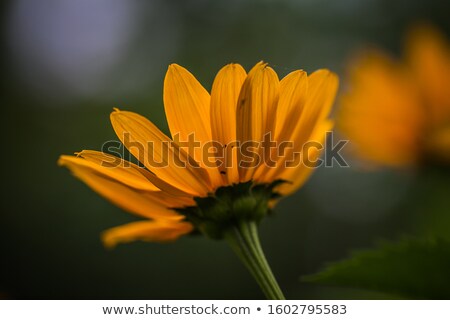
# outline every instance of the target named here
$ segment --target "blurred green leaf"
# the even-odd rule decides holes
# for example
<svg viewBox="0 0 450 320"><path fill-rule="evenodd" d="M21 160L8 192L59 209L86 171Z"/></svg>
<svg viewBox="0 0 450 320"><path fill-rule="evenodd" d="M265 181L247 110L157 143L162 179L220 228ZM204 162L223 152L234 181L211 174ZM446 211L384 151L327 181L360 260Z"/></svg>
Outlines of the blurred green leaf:
<svg viewBox="0 0 450 320"><path fill-rule="evenodd" d="M319 273L301 278L305 281L323 284L358 288L379 291L411 298L434 299L450 299L450 240L432 239L420 240L406 239L396 243L382 243L375 249L356 252L347 260L331 264Z"/></svg>

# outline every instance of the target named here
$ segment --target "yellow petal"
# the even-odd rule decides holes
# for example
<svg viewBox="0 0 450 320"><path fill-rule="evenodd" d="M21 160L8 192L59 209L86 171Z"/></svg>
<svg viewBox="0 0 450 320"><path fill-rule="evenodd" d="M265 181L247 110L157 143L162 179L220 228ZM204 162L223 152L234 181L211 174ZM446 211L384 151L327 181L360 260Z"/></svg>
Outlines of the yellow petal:
<svg viewBox="0 0 450 320"><path fill-rule="evenodd" d="M413 73L412 77L419 83L419 88L425 99L427 104L427 110L433 125L447 124L450 117L450 46L445 36L430 26L422 25L411 30L408 38L406 51L409 64L412 68Z"/></svg>
<svg viewBox="0 0 450 320"><path fill-rule="evenodd" d="M184 68L176 64L169 65L164 82L164 88L163 97L166 115L169 127L172 137L176 142L189 143L189 141L199 142L200 146L187 150L190 156L191 156L206 169L214 188L222 184L222 180L217 166L210 166L205 163L203 146L212 140L210 113L210 95L191 73Z"/></svg>
<svg viewBox="0 0 450 320"><path fill-rule="evenodd" d="M91 188L117 206L127 211L147 218L158 219L180 219L181 216L167 207L182 207L194 204L193 200L189 198L176 197L169 195L162 191L151 191L136 189L121 181L124 180L128 183L130 179L124 178L125 173L115 174L105 174L105 168L83 159L79 157L69 156L61 156L58 162L59 165L67 167L74 175L85 183Z"/></svg>
<svg viewBox="0 0 450 320"><path fill-rule="evenodd" d="M160 189L150 182L143 173L145 170L129 162L111 155L100 152L85 150L77 153L77 157L69 156L65 156L61 157L60 164L65 165L69 164L72 166L81 166L98 172L105 176L118 181L126 185L136 189L148 191L159 191Z"/></svg>
<svg viewBox="0 0 450 320"><path fill-rule="evenodd" d="M419 95L407 74L387 57L377 52L372 52L353 62L348 92L344 94L340 100L340 109L338 115L338 128L350 141L349 145L358 156L379 165L400 166L408 166L418 162L419 146L425 119Z"/></svg>
<svg viewBox="0 0 450 320"><path fill-rule="evenodd" d="M211 141L210 112L210 95L190 72L177 64L173 64L169 66L164 82L164 91L163 95L165 110L170 130L173 138L176 134L180 134L181 141L187 141L189 134L195 133L197 139L201 141Z"/></svg>
<svg viewBox="0 0 450 320"><path fill-rule="evenodd" d="M161 190L171 195L183 197L188 197L188 194L176 188L164 181L160 179L153 173L145 169L140 167L135 164L109 154L92 150L84 150L76 154L77 156L105 168L104 172L108 174L116 174L120 172L127 173L128 175L132 174L136 177L128 185L137 189L153 191L157 191ZM126 184L127 179L123 177L119 177L121 181ZM140 188L138 182L143 183ZM135 180L139 178L139 182Z"/></svg>
<svg viewBox="0 0 450 320"><path fill-rule="evenodd" d="M211 92L211 118L212 136L213 140L218 142L225 148L221 153L222 157L218 160L222 161L223 165L219 168L221 173L226 176L226 183L239 183L239 174L237 166L237 149L229 144L236 141L236 109L240 91L247 74L240 64L229 64L220 70L214 80ZM231 159L227 158L227 155L231 155Z"/></svg>
<svg viewBox="0 0 450 320"><path fill-rule="evenodd" d="M280 81L279 94L279 98L277 108L275 140L280 143L288 140L285 139L291 137L299 121L307 99L308 85L308 78L306 72L298 70L287 75ZM266 176L268 172L276 169L267 160L265 163L258 168L254 176L254 179L262 182L269 182L270 177ZM278 161L280 156L277 148L273 148L270 153L270 161L274 163Z"/></svg>
<svg viewBox="0 0 450 320"><path fill-rule="evenodd" d="M314 147L320 145L324 148L326 133L331 130L334 124L331 120L325 120L316 126L308 141L314 143L314 146L303 151L307 153L306 155L300 154L303 158L298 166L291 168L287 168L282 171L274 178L289 181L289 183L282 184L275 190L284 195L287 195L293 193L301 187L315 170L316 166L312 166L318 159L323 150L318 147Z"/></svg>
<svg viewBox="0 0 450 320"><path fill-rule="evenodd" d="M116 227L104 231L102 235L102 240L105 246L109 248L113 248L120 243L126 243L139 240L141 241L162 242L168 242L176 240L181 236L189 233L193 230L193 226L187 222L171 222L156 220L152 221L139 221Z"/></svg>
<svg viewBox="0 0 450 320"><path fill-rule="evenodd" d="M286 137L291 135L300 117L307 99L308 87L308 78L306 72L298 70L289 74L280 81L280 89L277 111L277 118L276 133L275 137L277 140L281 137Z"/></svg>
<svg viewBox="0 0 450 320"><path fill-rule="evenodd" d="M308 78L308 88L306 100L298 118L288 120L295 122L291 131L282 131L277 141L278 145L284 142L290 142L291 146L283 151L281 156L277 158L277 164L259 176L257 176L257 180L261 182L271 182L275 177L280 176L285 169L286 163L286 159L293 159L294 153L298 153L309 140L318 126L321 126L322 122L325 121L330 112L337 92L338 84L338 79L337 75L326 69L321 69L311 74Z"/></svg>
<svg viewBox="0 0 450 320"><path fill-rule="evenodd" d="M250 157L245 155L242 150L243 144L250 142L255 144L262 142L265 134L272 133L272 138L276 120L276 106L278 99L279 80L277 75L274 70L261 62L252 68L243 84L238 101L237 114L237 139L241 144L241 150L238 154L240 182L251 180L255 171L262 160L261 147L252 148L256 155ZM244 166L242 161L248 162Z"/></svg>
<svg viewBox="0 0 450 320"><path fill-rule="evenodd" d="M152 123L147 119L135 113L116 110L111 115L111 121L116 134L128 150L147 168L154 173L161 179L181 190L190 194L202 196L206 194L210 191L210 182L207 172L182 150L180 150L172 140L165 135Z"/></svg>
<svg viewBox="0 0 450 320"><path fill-rule="evenodd" d="M301 141L305 141L311 135L313 130L319 122L325 119L329 115L336 96L339 82L338 78L336 74L326 69L320 69L311 74L308 78L308 95L304 109L302 113L300 121L295 128L292 136Z"/></svg>

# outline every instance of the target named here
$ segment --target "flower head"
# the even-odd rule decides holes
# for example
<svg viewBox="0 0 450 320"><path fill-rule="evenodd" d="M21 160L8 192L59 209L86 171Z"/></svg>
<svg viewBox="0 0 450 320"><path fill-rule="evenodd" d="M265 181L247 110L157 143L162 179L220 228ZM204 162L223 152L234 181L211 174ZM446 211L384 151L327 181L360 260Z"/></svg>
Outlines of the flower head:
<svg viewBox="0 0 450 320"><path fill-rule="evenodd" d="M302 185L314 168L301 161L306 157L310 160L317 157L320 150L316 148L305 151L301 149L309 140L322 142L332 123L328 117L337 90L338 82L336 75L327 70L319 70L308 76L304 71L298 70L290 73L280 81L275 71L264 63L259 63L248 73L238 64L229 64L218 71L210 95L193 75L181 66L174 64L170 65L164 81L164 105L171 136L167 136L147 119L135 113L115 109L111 115L111 122L115 132L123 144L141 165L135 164L107 153L95 151L82 151L75 156L61 156L58 164L68 167L72 173L101 195L120 207L145 219L108 230L102 236L105 245L110 246L135 240L158 241L171 241L196 229L213 238L221 238L225 229L240 220L259 221L268 213L276 198L292 193Z"/></svg>
<svg viewBox="0 0 450 320"><path fill-rule="evenodd" d="M351 69L349 90L342 98L338 127L352 142L358 155L376 164L392 166L415 166L423 162L450 162L450 48L443 35L428 26L420 26L411 31L406 41L405 60L399 63L377 50L364 55L353 64Z"/></svg>

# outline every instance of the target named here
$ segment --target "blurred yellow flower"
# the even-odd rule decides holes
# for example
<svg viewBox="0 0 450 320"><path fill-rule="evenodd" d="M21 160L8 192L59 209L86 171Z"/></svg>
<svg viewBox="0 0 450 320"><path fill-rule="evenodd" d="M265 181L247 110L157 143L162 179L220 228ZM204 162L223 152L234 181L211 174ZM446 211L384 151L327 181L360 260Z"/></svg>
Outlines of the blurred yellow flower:
<svg viewBox="0 0 450 320"><path fill-rule="evenodd" d="M350 140L357 155L378 165L399 166L415 166L425 162L450 162L450 47L444 36L430 26L421 26L412 29L407 38L404 61L400 62L395 61L383 53L373 50L353 61L350 72L349 87L346 93L341 97L338 119L338 127Z"/></svg>
<svg viewBox="0 0 450 320"><path fill-rule="evenodd" d="M169 66L164 83L164 100L165 110L172 138L165 135L151 122L138 114L116 109L111 115L112 126L125 147L134 155L145 168L103 152L83 151L74 156L61 155L59 162L98 193L118 206L145 219L108 230L101 236L106 246L111 247L118 243L139 240L164 242L174 240L196 229L214 237L220 237L221 228L241 219L258 220L268 212L267 206L279 195L287 195L300 187L314 168L301 164L294 167L287 167L284 162L308 141L323 141L325 134L333 125L328 117L338 86L337 76L328 70L319 70L308 76L304 71L298 70L289 74L280 81L274 70L263 63L259 63L248 73L238 64L229 64L219 71L214 81L210 95L190 72L178 65L173 64ZM186 148L180 143L188 141L193 133L202 146L214 141L225 147L233 142L262 141L265 133L270 133L276 142L295 141L294 147L281 155L274 155L275 165L271 166L256 163L251 156L246 166L238 165L246 156L232 148L229 156L231 164L213 162L209 163L202 148ZM256 154L262 157L262 148L256 148ZM219 157L216 149L212 155L216 161Z"/></svg>

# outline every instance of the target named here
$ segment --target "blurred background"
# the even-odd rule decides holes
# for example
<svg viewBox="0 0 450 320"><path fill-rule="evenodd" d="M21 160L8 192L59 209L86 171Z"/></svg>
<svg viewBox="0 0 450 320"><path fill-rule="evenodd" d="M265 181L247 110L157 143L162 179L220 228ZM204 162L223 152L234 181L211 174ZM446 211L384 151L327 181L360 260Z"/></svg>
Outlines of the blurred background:
<svg viewBox="0 0 450 320"><path fill-rule="evenodd" d="M101 231L136 219L100 197L56 164L59 155L87 149L99 150L104 142L116 138L109 122L109 114L114 107L137 112L149 118L167 133L162 101L162 85L167 65L174 62L188 68L209 90L216 72L229 62L240 62L247 70L260 60L267 61L282 76L295 69L304 69L309 72L322 67L329 68L341 75L341 87L345 88L345 70L351 54L367 44L380 46L396 54L400 53L403 36L410 25L418 21L430 21L448 35L450 31L449 2L442 0L389 1L385 0L183 1L95 0L16 0L1 2L1 82L2 134L5 145L1 168L2 182L0 224L0 296L5 298L66 299L239 299L263 298L259 288L225 243L194 236L185 237L172 244L133 243L119 246L112 251L104 249L98 237ZM379 239L398 239L403 234L424 233L442 223L438 214L450 211L448 177L438 173L422 178L421 173L364 170L348 157L351 168L320 168L299 192L280 203L276 214L262 223L261 238L267 256L288 298L310 299L387 298L380 293L301 283L300 276L316 272L327 262L346 258L351 250L369 248Z"/></svg>

